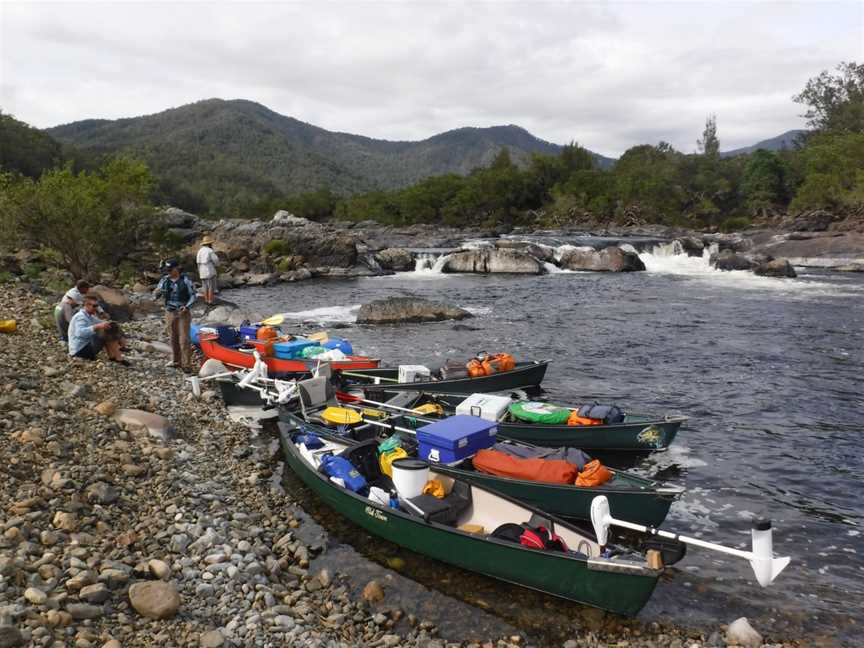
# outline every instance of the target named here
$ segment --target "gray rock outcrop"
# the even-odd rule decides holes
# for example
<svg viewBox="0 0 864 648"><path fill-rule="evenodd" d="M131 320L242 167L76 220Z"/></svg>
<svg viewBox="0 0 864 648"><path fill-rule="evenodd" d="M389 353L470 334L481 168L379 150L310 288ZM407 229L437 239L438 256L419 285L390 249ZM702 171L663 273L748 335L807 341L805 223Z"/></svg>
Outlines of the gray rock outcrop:
<svg viewBox="0 0 864 648"><path fill-rule="evenodd" d="M598 251L590 247L580 247L567 250L560 259L559 264L562 268L571 270L621 272L644 271L645 265L633 249L628 249L617 246L611 246Z"/></svg>
<svg viewBox="0 0 864 648"><path fill-rule="evenodd" d="M356 319L357 323L372 324L384 324L410 322L427 322L447 320L459 320L472 317L471 313L463 309L447 304L418 298L402 297L393 297L381 300L377 300L361 306Z"/></svg>
<svg viewBox="0 0 864 648"><path fill-rule="evenodd" d="M502 273L525 274L543 274L545 269L541 261L526 252L508 249L482 249L461 251L452 254L443 267L443 271L449 273Z"/></svg>
<svg viewBox="0 0 864 648"><path fill-rule="evenodd" d="M388 270L397 271L408 271L413 269L415 265L415 261L413 256L410 252L403 248L395 247L397 248L387 248L378 252L375 256L381 267Z"/></svg>
<svg viewBox="0 0 864 648"><path fill-rule="evenodd" d="M774 259L758 264L754 269L754 274L761 276L793 278L798 276L793 267L787 259Z"/></svg>
<svg viewBox="0 0 864 648"><path fill-rule="evenodd" d="M709 263L719 270L727 271L746 270L752 270L758 265L752 258L729 250L725 250L711 256Z"/></svg>

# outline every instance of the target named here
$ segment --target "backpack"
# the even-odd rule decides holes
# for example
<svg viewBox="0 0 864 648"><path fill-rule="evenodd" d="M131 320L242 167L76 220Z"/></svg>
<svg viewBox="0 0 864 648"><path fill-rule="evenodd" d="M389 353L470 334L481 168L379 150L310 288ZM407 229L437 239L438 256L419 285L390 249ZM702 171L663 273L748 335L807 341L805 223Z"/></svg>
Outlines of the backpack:
<svg viewBox="0 0 864 648"><path fill-rule="evenodd" d="M595 403L588 405L584 405L579 408L577 412L578 417L586 419L594 419L603 421L603 424L611 424L623 422L625 417L624 412L618 407L614 405L602 405Z"/></svg>
<svg viewBox="0 0 864 648"><path fill-rule="evenodd" d="M331 477L335 477L343 480L346 488L356 493L366 490L367 484L366 480L360 472L356 469L352 463L343 457L329 455L322 457L319 469L327 475Z"/></svg>
<svg viewBox="0 0 864 648"><path fill-rule="evenodd" d="M567 544L557 534L551 533L543 526L532 527L528 524L505 523L496 528L492 533L492 537L511 542L518 543L523 546L534 549L568 552Z"/></svg>

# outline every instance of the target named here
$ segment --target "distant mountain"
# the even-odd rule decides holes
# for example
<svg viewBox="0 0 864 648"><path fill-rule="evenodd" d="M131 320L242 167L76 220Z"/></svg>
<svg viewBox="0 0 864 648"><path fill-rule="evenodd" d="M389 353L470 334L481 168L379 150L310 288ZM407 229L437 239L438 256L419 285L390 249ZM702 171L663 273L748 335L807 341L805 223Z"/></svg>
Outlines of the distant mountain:
<svg viewBox="0 0 864 648"><path fill-rule="evenodd" d="M760 149L774 151L786 149L794 149L800 136L808 131L800 129L796 129L787 131L775 137L761 141L753 145L719 153L723 157L730 157L743 154L748 154Z"/></svg>
<svg viewBox="0 0 864 648"><path fill-rule="evenodd" d="M0 171L15 172L37 179L44 171L64 161L64 153L60 143L45 133L22 122L9 115L0 112Z"/></svg>
<svg viewBox="0 0 864 648"><path fill-rule="evenodd" d="M277 113L252 101L209 99L147 116L113 120L85 120L51 128L45 131L58 140L95 153L129 152L146 159L169 193L207 197L205 208L228 210L277 193L301 193L327 187L340 194L408 186L424 178L447 173L467 174L474 168L488 165L503 148L508 148L515 163L524 165L533 153L557 154L562 147L537 138L516 125L481 128L459 128L417 142L379 140L351 134L332 132ZM600 165L610 166L614 160L595 155Z"/></svg>

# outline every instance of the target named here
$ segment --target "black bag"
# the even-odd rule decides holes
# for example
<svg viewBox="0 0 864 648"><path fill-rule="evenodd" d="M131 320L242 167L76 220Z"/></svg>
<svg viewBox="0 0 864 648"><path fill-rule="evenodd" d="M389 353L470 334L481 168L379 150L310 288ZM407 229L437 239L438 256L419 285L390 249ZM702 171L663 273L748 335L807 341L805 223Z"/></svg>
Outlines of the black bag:
<svg viewBox="0 0 864 648"><path fill-rule="evenodd" d="M467 378L469 374L465 363L454 360L447 360L440 370L440 375L442 380L449 380Z"/></svg>
<svg viewBox="0 0 864 648"><path fill-rule="evenodd" d="M618 407L614 405L601 405L597 403L588 405L584 405L579 408L578 413L579 417L602 420L604 424L613 424L623 422L625 418L624 412Z"/></svg>

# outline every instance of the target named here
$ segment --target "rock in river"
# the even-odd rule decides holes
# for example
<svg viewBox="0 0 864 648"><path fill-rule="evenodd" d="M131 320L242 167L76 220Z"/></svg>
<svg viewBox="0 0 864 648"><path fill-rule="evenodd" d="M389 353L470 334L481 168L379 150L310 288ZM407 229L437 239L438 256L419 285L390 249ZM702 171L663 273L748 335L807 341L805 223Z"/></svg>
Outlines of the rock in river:
<svg viewBox="0 0 864 648"><path fill-rule="evenodd" d="M525 252L511 249L479 249L458 252L451 254L442 271L450 273L506 273L529 274L543 274L545 269L542 263L535 257Z"/></svg>
<svg viewBox="0 0 864 648"><path fill-rule="evenodd" d="M793 267L787 259L774 259L760 264L754 270L754 274L761 276L777 277L796 278L797 274Z"/></svg>
<svg viewBox="0 0 864 648"><path fill-rule="evenodd" d="M409 322L428 322L454 319L459 320L472 317L471 313L463 309L443 303L418 298L400 297L392 297L362 305L357 316L357 323L378 324Z"/></svg>
<svg viewBox="0 0 864 648"><path fill-rule="evenodd" d="M620 272L645 271L645 265L634 250L612 245L599 251L589 247L581 247L569 250L563 255L560 261L560 267L571 270Z"/></svg>

